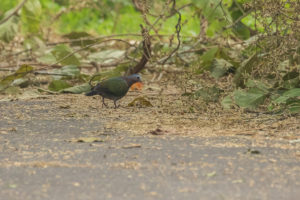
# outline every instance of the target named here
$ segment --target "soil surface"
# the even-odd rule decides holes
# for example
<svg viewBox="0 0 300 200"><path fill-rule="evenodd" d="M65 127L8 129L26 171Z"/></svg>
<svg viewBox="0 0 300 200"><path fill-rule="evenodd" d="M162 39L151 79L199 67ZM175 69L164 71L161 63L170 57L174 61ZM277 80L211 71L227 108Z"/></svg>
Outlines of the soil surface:
<svg viewBox="0 0 300 200"><path fill-rule="evenodd" d="M130 107L126 105L135 98L138 92L132 92L120 101L120 109L101 108L100 97L91 98L80 95L44 95L34 98L27 98L10 101L0 101L0 199L25 199L143 199L242 199L249 200L276 199L280 200L284 199L295 200L300 198L300 128L299 117L287 117L254 113L240 113L231 111L213 112L189 112L183 109L179 97L170 93L162 95L158 98L150 95L146 97L154 107ZM169 100L166 102L161 100L168 96ZM108 102L112 108L112 102Z"/></svg>

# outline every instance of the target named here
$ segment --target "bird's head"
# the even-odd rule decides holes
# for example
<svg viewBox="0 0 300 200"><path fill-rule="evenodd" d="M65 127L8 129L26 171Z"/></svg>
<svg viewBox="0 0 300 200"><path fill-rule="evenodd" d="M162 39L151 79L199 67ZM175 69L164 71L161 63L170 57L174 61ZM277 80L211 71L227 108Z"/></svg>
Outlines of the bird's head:
<svg viewBox="0 0 300 200"><path fill-rule="evenodd" d="M141 77L139 74L134 74L130 75L123 78L127 81L128 86L130 87L135 83L140 82L140 83L142 82Z"/></svg>
<svg viewBox="0 0 300 200"><path fill-rule="evenodd" d="M141 77L139 74L131 74L133 75L129 75L127 78L133 82L133 83L138 82L142 82Z"/></svg>

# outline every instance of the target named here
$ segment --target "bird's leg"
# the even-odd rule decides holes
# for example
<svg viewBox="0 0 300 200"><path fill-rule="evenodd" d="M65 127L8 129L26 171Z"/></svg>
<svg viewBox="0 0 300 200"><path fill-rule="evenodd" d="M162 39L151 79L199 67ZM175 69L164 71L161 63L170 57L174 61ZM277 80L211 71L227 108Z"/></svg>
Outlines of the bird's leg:
<svg viewBox="0 0 300 200"><path fill-rule="evenodd" d="M103 108L103 104L106 108L108 107L107 104L106 105L104 101L105 99L106 98L102 97L102 106Z"/></svg>
<svg viewBox="0 0 300 200"><path fill-rule="evenodd" d="M115 108L114 106L115 109L119 107L119 106L116 105L116 101L118 100L114 100L114 102Z"/></svg>

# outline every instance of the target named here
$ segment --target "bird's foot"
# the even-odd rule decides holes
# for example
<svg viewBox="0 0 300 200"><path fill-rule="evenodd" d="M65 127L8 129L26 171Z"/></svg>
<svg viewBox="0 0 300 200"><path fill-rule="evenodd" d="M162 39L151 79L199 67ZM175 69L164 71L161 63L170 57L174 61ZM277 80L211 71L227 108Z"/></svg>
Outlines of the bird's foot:
<svg viewBox="0 0 300 200"><path fill-rule="evenodd" d="M102 103L102 109L105 105L106 108L108 108L108 105L104 103Z"/></svg>
<svg viewBox="0 0 300 200"><path fill-rule="evenodd" d="M119 104L117 107L116 102L115 100L114 102L114 107L115 105L114 109L121 107L120 106Z"/></svg>

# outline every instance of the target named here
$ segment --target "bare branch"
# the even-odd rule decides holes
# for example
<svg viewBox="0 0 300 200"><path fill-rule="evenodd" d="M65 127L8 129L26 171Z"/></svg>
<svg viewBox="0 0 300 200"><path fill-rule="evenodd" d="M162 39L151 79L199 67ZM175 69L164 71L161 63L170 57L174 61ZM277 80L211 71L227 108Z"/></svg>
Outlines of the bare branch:
<svg viewBox="0 0 300 200"><path fill-rule="evenodd" d="M171 58L173 55L179 48L181 44L180 36L181 26L181 13L177 10L176 10L175 6L175 2L177 1L173 0L173 5L172 9L174 9L174 10L178 15L178 20L176 26L176 31L178 43L176 48L160 63L163 65L167 62L167 60Z"/></svg>
<svg viewBox="0 0 300 200"><path fill-rule="evenodd" d="M142 30L142 34L144 38L143 43L143 55L139 63L137 63L137 65L129 70L129 73L132 74L140 72L143 69L150 58L151 56L151 47L150 36L148 30L141 25L140 25Z"/></svg>

